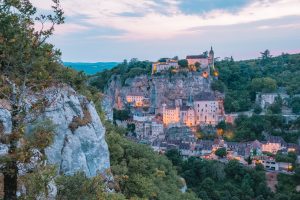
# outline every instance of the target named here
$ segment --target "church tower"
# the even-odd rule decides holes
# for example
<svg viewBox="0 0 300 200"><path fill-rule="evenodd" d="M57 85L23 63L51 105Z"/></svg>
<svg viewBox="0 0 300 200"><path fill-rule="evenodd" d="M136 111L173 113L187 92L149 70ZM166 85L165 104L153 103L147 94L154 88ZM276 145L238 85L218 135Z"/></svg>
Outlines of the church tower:
<svg viewBox="0 0 300 200"><path fill-rule="evenodd" d="M214 52L212 46L211 47L211 48L209 52L209 64L212 66L214 66Z"/></svg>

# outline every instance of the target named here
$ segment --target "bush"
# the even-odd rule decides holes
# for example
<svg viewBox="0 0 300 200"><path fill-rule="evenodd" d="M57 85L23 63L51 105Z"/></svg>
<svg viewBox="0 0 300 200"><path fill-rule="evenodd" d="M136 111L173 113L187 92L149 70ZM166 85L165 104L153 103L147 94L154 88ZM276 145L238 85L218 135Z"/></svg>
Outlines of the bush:
<svg viewBox="0 0 300 200"><path fill-rule="evenodd" d="M216 155L221 158L225 157L227 154L226 148L220 148L216 150L215 155Z"/></svg>

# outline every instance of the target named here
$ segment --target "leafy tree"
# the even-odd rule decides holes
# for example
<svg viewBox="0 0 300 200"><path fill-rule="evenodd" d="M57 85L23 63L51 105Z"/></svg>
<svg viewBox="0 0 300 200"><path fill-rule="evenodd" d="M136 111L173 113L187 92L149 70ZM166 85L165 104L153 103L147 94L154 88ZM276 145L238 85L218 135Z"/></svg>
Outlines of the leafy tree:
<svg viewBox="0 0 300 200"><path fill-rule="evenodd" d="M292 99L290 104L293 112L293 113L298 114L300 113L300 97L295 97L293 98Z"/></svg>
<svg viewBox="0 0 300 200"><path fill-rule="evenodd" d="M227 154L226 148L220 148L215 151L215 155L216 155L221 158L225 157Z"/></svg>
<svg viewBox="0 0 300 200"><path fill-rule="evenodd" d="M268 49L266 50L265 51L260 53L261 55L261 62L263 65L267 64L270 60L272 56L271 57L270 52Z"/></svg>
<svg viewBox="0 0 300 200"><path fill-rule="evenodd" d="M266 78L254 78L251 83L251 86L254 91L259 92L272 92L276 91L277 87L277 85L276 80L273 79L269 77L264 77Z"/></svg>
<svg viewBox="0 0 300 200"><path fill-rule="evenodd" d="M113 119L114 121L117 120L123 121L129 119L130 117L130 111L128 110L120 110L114 109L113 112Z"/></svg>
<svg viewBox="0 0 300 200"><path fill-rule="evenodd" d="M118 133L117 127L114 126L107 129L107 140L110 152L111 169L115 179L116 185L115 190L124 194L126 198L139 198L164 200L165 199L196 199L193 193L188 192L183 194L179 189L183 186L171 162L166 157L157 154L151 149L145 145L137 144L126 139Z"/></svg>
<svg viewBox="0 0 300 200"><path fill-rule="evenodd" d="M180 60L178 61L178 65L183 68L188 68L188 61L185 59Z"/></svg>
<svg viewBox="0 0 300 200"><path fill-rule="evenodd" d="M196 61L195 66L198 70L201 66L202 65L198 62L197 63Z"/></svg>
<svg viewBox="0 0 300 200"><path fill-rule="evenodd" d="M17 163L27 162L32 154L33 148L38 147L42 152L45 147L51 143L51 139L43 141L42 137L51 135L51 132L45 132L40 129L29 139L25 137L25 121L27 124L26 115L27 108L25 96L28 89L36 91L46 86L54 77L58 78L55 74L60 66L59 61L60 52L54 49L52 45L45 42L52 35L55 25L64 23L63 12L60 7L59 0L53 0L53 14L37 16L37 9L28 1L17 1L0 1L0 75L1 73L0 92L1 96L7 100L11 106L12 126L12 135L7 135L1 134L1 140L10 145L8 153L2 160L1 170L4 175L4 199L16 199L17 183L18 172ZM36 104L37 109L31 111L35 117L40 111L46 103L41 98ZM39 23L44 27L39 30L32 28ZM26 145L18 145L20 140L23 140ZM44 28L45 23L50 25L49 29Z"/></svg>
<svg viewBox="0 0 300 200"><path fill-rule="evenodd" d="M260 105L259 104L255 104L253 110L254 113L256 114L260 114L262 111L262 109Z"/></svg>
<svg viewBox="0 0 300 200"><path fill-rule="evenodd" d="M182 163L182 158L179 151L176 149L170 149L172 150L168 150L165 155L166 155L168 159L172 161L173 165L178 166L180 166Z"/></svg>
<svg viewBox="0 0 300 200"><path fill-rule="evenodd" d="M283 102L281 98L282 97L276 97L275 102L271 105L270 105L268 109L274 114L280 114L282 109Z"/></svg>
<svg viewBox="0 0 300 200"><path fill-rule="evenodd" d="M87 178L83 172L79 172L71 176L65 176L65 175L57 177L55 181L57 186L58 191L56 199L61 200L68 199L81 200L91 200L106 199L125 200L125 197L121 194L115 194L111 193L111 194L105 192L105 187L103 183L103 180L101 176L97 176L93 178Z"/></svg>
<svg viewBox="0 0 300 200"><path fill-rule="evenodd" d="M218 91L223 93L225 90L225 86L223 82L219 80L214 80L211 85L211 89L215 91Z"/></svg>

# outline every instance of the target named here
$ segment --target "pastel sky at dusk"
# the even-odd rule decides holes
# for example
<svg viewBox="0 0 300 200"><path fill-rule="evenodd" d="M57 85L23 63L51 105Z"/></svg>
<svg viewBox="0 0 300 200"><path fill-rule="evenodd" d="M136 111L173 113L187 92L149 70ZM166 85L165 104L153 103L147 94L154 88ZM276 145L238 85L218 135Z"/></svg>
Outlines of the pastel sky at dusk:
<svg viewBox="0 0 300 200"><path fill-rule="evenodd" d="M157 60L157 58L178 56L182 58L189 54L199 54L213 46L217 57L232 56L236 59L258 58L259 52L270 48L271 54L275 55L284 52L295 53L300 52L300 0L61 0L67 23L56 28L55 34L50 41L63 52L63 61L84 62L109 61L120 61L124 59L137 58L141 60ZM51 0L32 0L33 4L43 11L50 9Z"/></svg>

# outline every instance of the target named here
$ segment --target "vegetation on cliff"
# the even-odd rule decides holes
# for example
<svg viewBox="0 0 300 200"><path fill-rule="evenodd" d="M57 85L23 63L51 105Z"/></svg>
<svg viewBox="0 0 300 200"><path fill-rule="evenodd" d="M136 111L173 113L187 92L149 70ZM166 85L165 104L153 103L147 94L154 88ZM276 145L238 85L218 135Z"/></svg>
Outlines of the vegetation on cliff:
<svg viewBox="0 0 300 200"><path fill-rule="evenodd" d="M234 112L247 111L255 107L255 98L257 92L275 92L276 94L278 88L285 88L287 93L291 95L300 94L300 54L289 55L284 53L280 56L272 57L269 53L263 52L261 58L251 60L239 61L235 61L232 59L226 59L216 62L216 67L219 72L219 80L213 84L213 90L225 91L226 95L225 100L225 108L226 112ZM299 113L300 106L299 97L293 97L290 102L290 106L292 106L295 113Z"/></svg>

